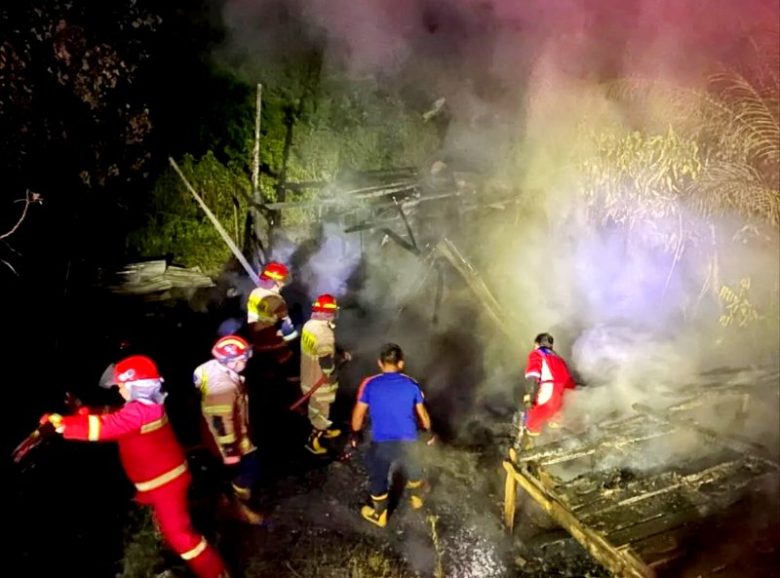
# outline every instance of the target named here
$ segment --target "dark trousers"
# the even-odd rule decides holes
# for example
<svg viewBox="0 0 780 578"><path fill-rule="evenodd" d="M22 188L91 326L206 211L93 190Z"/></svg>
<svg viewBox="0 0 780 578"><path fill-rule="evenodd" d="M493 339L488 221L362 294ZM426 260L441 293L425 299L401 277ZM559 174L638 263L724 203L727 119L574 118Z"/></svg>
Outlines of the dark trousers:
<svg viewBox="0 0 780 578"><path fill-rule="evenodd" d="M380 496L387 493L389 485L388 477L391 466L395 463L399 465L407 480L421 480L422 472L415 455L416 441L382 441L371 443L366 459L370 480L370 491L372 496Z"/></svg>
<svg viewBox="0 0 780 578"><path fill-rule="evenodd" d="M260 463L257 449L249 454L244 455L241 459L240 463L229 467L229 473L232 477L232 484L240 488L251 491L258 483L260 476Z"/></svg>

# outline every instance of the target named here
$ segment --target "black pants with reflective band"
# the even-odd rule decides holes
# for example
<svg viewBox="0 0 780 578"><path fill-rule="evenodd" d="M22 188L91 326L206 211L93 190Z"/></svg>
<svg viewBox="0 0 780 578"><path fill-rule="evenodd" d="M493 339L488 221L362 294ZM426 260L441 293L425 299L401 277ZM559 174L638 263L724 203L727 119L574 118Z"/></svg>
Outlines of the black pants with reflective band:
<svg viewBox="0 0 780 578"><path fill-rule="evenodd" d="M417 448L417 441L381 441L371 443L366 459L370 480L370 491L372 496L379 496L384 494L388 491L389 483L388 479L391 466L396 463L407 480L419 480L422 476L422 471L415 455Z"/></svg>

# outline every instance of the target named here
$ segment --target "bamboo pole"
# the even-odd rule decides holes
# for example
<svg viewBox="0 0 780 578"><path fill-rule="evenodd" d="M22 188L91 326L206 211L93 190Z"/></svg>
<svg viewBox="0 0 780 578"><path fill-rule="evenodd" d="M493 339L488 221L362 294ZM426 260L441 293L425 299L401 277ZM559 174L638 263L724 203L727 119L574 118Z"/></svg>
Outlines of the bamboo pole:
<svg viewBox="0 0 780 578"><path fill-rule="evenodd" d="M169 162L205 213L217 230L220 235L251 278L255 285L259 285L259 278L257 274L253 269L225 229L201 197L195 190L186 178L177 164L170 156Z"/></svg>

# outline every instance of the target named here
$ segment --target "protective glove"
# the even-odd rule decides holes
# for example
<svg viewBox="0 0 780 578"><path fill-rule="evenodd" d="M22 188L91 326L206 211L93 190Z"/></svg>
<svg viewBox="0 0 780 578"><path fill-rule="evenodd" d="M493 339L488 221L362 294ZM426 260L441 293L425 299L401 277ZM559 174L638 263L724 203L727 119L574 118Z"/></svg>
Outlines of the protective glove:
<svg viewBox="0 0 780 578"><path fill-rule="evenodd" d="M60 414L56 413L45 413L39 420L39 425L43 434L47 426L52 428L57 433L61 433L64 431L63 418Z"/></svg>
<svg viewBox="0 0 780 578"><path fill-rule="evenodd" d="M291 341L297 338L299 334L297 330L288 316L281 320L280 331L283 340L287 342Z"/></svg>

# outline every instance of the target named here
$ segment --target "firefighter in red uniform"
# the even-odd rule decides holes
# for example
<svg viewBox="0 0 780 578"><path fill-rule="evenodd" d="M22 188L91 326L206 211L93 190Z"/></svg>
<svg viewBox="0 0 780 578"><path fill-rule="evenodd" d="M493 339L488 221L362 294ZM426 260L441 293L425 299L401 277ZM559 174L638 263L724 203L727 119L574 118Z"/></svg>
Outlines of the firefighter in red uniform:
<svg viewBox="0 0 780 578"><path fill-rule="evenodd" d="M250 439L247 398L244 386L244 377L240 375L252 354L251 346L242 338L233 334L219 338L212 349L213 359L197 367L194 372L194 382L201 395L201 409L211 440L230 476L230 496L235 499L233 504L239 519L252 524L261 524L264 517L250 507L252 491L259 478L259 467L257 449Z"/></svg>
<svg viewBox="0 0 780 578"><path fill-rule="evenodd" d="M536 336L534 343L534 349L529 353L525 373L525 377L527 384L523 402L526 407L531 407L527 410L525 427L528 434L532 436L539 436L546 422L552 428L558 427L557 417L562 406L565 390L574 388L575 384L571 376L566 363L553 349L553 337L548 333L542 333Z"/></svg>
<svg viewBox="0 0 780 578"><path fill-rule="evenodd" d="M192 526L188 506L188 491L191 481L184 453L166 417L161 389L162 380L154 362L148 357L135 355L118 362L115 368L114 380L127 403L117 411L100 415L84 415L62 416L58 414L45 414L41 419L42 424L49 423L67 439L90 441L116 441L124 470L137 489L136 499L141 503L152 507L155 520L164 538L172 549L180 556L198 578L227 578L228 574L220 556Z"/></svg>

